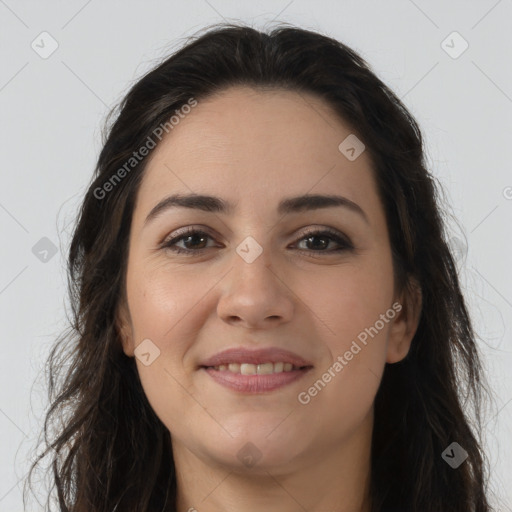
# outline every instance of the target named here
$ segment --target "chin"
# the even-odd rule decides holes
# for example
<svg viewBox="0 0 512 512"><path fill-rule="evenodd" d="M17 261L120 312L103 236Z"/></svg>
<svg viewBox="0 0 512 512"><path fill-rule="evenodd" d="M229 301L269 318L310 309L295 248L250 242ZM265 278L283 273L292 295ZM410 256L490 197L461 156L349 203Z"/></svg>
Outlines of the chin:
<svg viewBox="0 0 512 512"><path fill-rule="evenodd" d="M272 474L278 474L285 471L302 452L299 441L304 442L304 438L300 439L295 439L285 434L280 436L269 435L268 425L265 429L243 429L244 433L234 434L232 438L220 440L213 440L207 450L209 456L219 464L226 467L235 472L250 472L254 474L263 474L268 476L268 471Z"/></svg>

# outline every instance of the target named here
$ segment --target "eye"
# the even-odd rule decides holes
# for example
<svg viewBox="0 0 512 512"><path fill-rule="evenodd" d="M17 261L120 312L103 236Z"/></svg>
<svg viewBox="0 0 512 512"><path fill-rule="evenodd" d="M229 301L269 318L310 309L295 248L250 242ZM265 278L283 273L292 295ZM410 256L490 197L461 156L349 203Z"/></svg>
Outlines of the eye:
<svg viewBox="0 0 512 512"><path fill-rule="evenodd" d="M310 252L338 253L342 251L353 250L353 245L348 238L334 230L327 228L320 230L312 230L302 234L302 236L299 240L299 242L306 241L306 245L309 244L313 249L316 245L316 248L321 250L305 251ZM335 242L339 247L332 250L326 250L329 246L331 242ZM314 243L314 239L322 241L319 243Z"/></svg>
<svg viewBox="0 0 512 512"><path fill-rule="evenodd" d="M196 228L187 228L179 235L163 243L162 248L178 253L184 253L188 254L201 252L208 247L202 247L197 248L198 245L204 245L204 240L211 238L209 234ZM196 249L182 248L175 245L183 241L187 245L191 244L192 247L196 247Z"/></svg>
<svg viewBox="0 0 512 512"><path fill-rule="evenodd" d="M303 234L298 240L299 243L305 241L311 248L303 249L298 249L302 252L313 253L338 253L342 251L352 250L354 247L348 238L334 230L327 228L320 230L311 230ZM202 230L192 227L184 230L176 236L162 243L160 248L180 254L192 255L200 253L211 247L206 246L208 239L213 239L209 234ZM333 242L338 245L338 248L327 250L329 245ZM186 247L181 247L176 244L183 243ZM315 239L320 241L320 243L314 243Z"/></svg>

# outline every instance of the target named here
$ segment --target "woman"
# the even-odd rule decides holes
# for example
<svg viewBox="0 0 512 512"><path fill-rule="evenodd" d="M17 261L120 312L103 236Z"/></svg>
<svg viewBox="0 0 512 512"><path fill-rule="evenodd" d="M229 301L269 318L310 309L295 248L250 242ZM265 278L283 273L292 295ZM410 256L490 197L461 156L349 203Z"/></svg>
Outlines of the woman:
<svg viewBox="0 0 512 512"><path fill-rule="evenodd" d="M481 367L475 339L445 234L434 177L426 170L419 127L400 101L349 47L322 35L285 25L267 35L245 26L218 25L177 52L136 83L121 104L119 114L108 133L72 239L69 257L69 280L74 316L69 370L58 388L55 379L64 372L64 336L49 358L52 406L45 427L64 413L64 426L37 461L55 449L53 471L61 511L217 511L221 510L479 512L490 511L480 425ZM458 393L462 385L476 413L476 432Z"/></svg>

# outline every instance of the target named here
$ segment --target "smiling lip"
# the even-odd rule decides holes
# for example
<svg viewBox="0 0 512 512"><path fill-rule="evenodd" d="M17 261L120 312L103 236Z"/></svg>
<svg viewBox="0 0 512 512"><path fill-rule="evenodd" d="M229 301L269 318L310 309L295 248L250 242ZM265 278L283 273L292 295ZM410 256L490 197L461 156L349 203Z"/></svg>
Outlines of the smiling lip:
<svg viewBox="0 0 512 512"><path fill-rule="evenodd" d="M207 359L201 364L199 369L204 371L218 383L233 390L244 393L265 393L281 388L301 378L314 367L311 363L294 353L284 349L276 348L268 348L253 350L242 348L233 348L221 352ZM270 363L289 363L293 365L293 370L267 374L257 374L247 375L226 370L221 370L213 367L235 363L241 364L246 363L257 365Z"/></svg>

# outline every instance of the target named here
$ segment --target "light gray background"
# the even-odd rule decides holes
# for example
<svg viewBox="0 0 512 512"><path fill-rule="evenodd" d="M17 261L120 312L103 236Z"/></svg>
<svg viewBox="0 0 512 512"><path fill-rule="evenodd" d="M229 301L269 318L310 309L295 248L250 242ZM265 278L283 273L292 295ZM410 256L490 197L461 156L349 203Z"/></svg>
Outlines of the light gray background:
<svg viewBox="0 0 512 512"><path fill-rule="evenodd" d="M496 398L487 418L487 449L491 463L494 489L507 503L512 503L512 377L509 369L512 365L512 277L510 273L512 208L511 140L512 84L510 22L512 18L512 0L452 1L397 0L384 2L329 0L274 0L242 2L224 0L160 1L30 1L0 0L0 55L1 160L0 217L1 227L0 308L2 324L0 387L0 511L22 511L22 481L28 469L27 459L40 431L46 394L41 368L52 343L65 326L66 311L65 260L72 223L101 148L100 134L106 111L118 101L136 79L201 27L224 20L249 22L258 29L272 21L286 21L333 36L353 47L372 65L375 71L403 100L419 122L425 136L430 169L442 180L457 223L449 222L453 245L460 257L461 278ZM45 30L58 42L58 50L45 60L30 45ZM454 30L460 33L470 47L456 59L442 48L442 43ZM49 237L58 252L44 263L31 250L42 237ZM462 48L461 42L451 36L446 40L453 54ZM35 503L29 510L41 510Z"/></svg>

